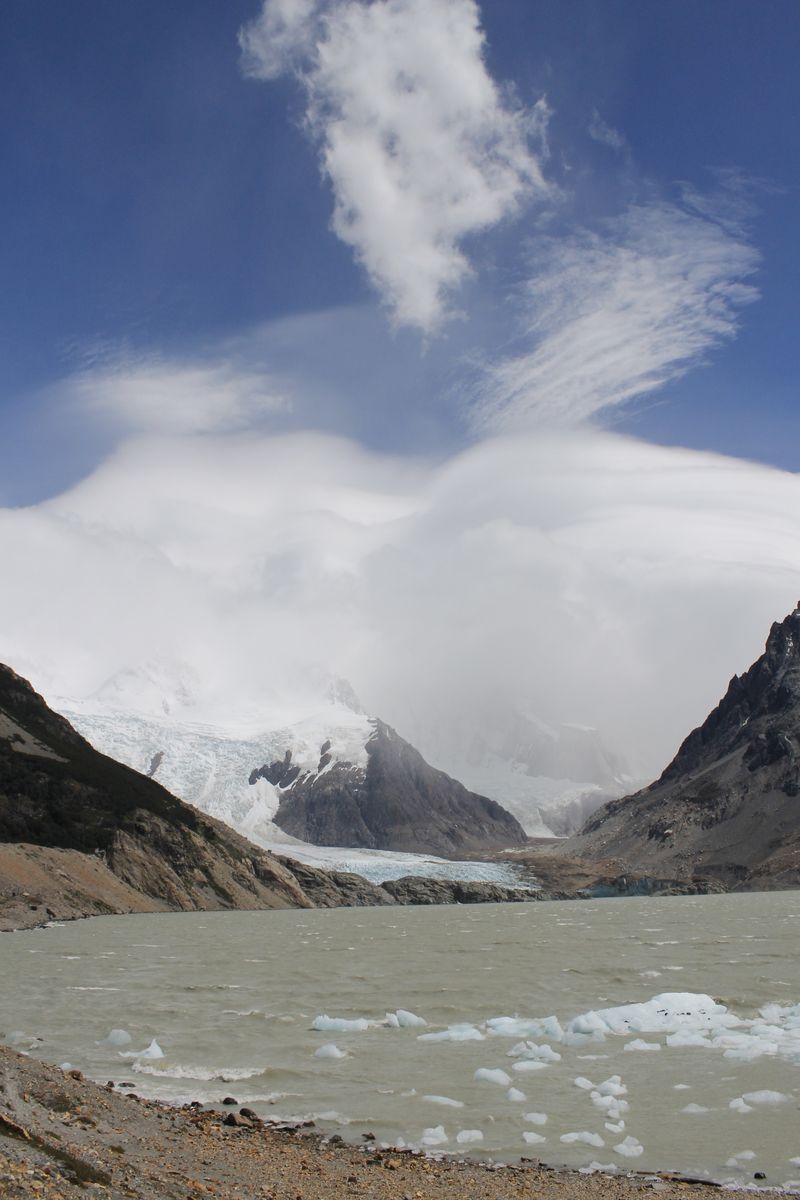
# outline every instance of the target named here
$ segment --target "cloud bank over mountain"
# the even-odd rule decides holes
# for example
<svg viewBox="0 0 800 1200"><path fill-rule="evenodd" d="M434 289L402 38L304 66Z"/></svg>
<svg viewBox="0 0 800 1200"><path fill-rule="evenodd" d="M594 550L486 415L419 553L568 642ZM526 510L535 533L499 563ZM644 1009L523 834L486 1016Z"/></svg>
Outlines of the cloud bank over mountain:
<svg viewBox="0 0 800 1200"><path fill-rule="evenodd" d="M0 512L0 547L7 583L0 598L0 656L49 694L88 694L116 672L148 661L190 665L199 683L201 710L222 720L286 718L318 695L321 673L350 679L365 704L444 762L501 712L525 711L555 725L565 721L595 726L646 775L659 770L689 726L715 702L736 665L746 666L760 648L765 625L794 604L800 560L800 483L794 475L712 455L657 448L606 433L495 438L438 463L376 455L345 439L313 434L141 438L128 443L88 479L63 496L35 507Z"/></svg>

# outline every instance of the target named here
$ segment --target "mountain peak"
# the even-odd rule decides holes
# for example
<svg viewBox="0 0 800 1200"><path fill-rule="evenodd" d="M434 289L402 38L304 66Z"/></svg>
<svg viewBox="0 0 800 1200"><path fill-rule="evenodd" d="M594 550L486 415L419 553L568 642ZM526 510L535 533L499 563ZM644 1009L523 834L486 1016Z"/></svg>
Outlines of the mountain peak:
<svg viewBox="0 0 800 1200"><path fill-rule="evenodd" d="M800 725L800 602L798 607L780 622L773 623L763 653L744 674L734 676L730 681L726 694L702 724L685 739L677 754L657 782L661 784L704 766L752 740L761 722L794 713Z"/></svg>
<svg viewBox="0 0 800 1200"><path fill-rule="evenodd" d="M733 677L723 698L702 724L690 734L660 778L642 791L609 804L593 816L568 846L580 855L616 859L630 868L681 878L710 877L731 886L760 887L797 886L800 881L800 709L800 605L783 620L772 625L763 653L744 674Z"/></svg>

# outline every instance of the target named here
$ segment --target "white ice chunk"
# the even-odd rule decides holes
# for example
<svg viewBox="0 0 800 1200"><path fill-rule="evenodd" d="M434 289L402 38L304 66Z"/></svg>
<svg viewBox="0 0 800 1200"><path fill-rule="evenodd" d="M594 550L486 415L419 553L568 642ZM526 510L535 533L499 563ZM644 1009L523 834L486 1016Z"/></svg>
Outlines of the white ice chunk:
<svg viewBox="0 0 800 1200"><path fill-rule="evenodd" d="M539 1112L530 1112L523 1115L525 1120L537 1125L542 1126L546 1124L548 1120L547 1114Z"/></svg>
<svg viewBox="0 0 800 1200"><path fill-rule="evenodd" d="M595 1090L590 1094L593 1104L602 1111L606 1117L612 1120L618 1120L624 1112L629 1111L629 1105L627 1101L613 1096L604 1096Z"/></svg>
<svg viewBox="0 0 800 1200"><path fill-rule="evenodd" d="M562 1056L547 1044L538 1045L531 1041L519 1042L507 1052L509 1057L516 1057L526 1061L531 1060L546 1063L553 1063L561 1061Z"/></svg>
<svg viewBox="0 0 800 1200"><path fill-rule="evenodd" d="M104 1040L95 1043L98 1045L103 1045L117 1047L128 1045L132 1042L132 1036L124 1029L112 1029Z"/></svg>
<svg viewBox="0 0 800 1200"><path fill-rule="evenodd" d="M465 1129L460 1131L456 1136L457 1143L462 1144L476 1143L483 1141L484 1136L482 1131L478 1129Z"/></svg>
<svg viewBox="0 0 800 1200"><path fill-rule="evenodd" d="M524 1092L512 1087L507 1090L506 1097L510 1102L524 1102L527 1098Z"/></svg>
<svg viewBox="0 0 800 1200"><path fill-rule="evenodd" d="M698 1030L685 1029L667 1035L666 1039L666 1045L671 1048L688 1047L693 1047L712 1048L712 1043L705 1034Z"/></svg>
<svg viewBox="0 0 800 1200"><path fill-rule="evenodd" d="M331 1018L326 1013L315 1017L310 1028L316 1031L335 1032L364 1032L370 1027L370 1022L364 1018Z"/></svg>
<svg viewBox="0 0 800 1200"><path fill-rule="evenodd" d="M427 1146L434 1146L444 1144L449 1140L447 1135L443 1126L441 1125L435 1127L424 1129L420 1140L422 1145Z"/></svg>
<svg viewBox="0 0 800 1200"><path fill-rule="evenodd" d="M408 1010L400 1009L396 1009L395 1015L401 1028L410 1028L423 1027L427 1025L427 1021L421 1017Z"/></svg>
<svg viewBox="0 0 800 1200"><path fill-rule="evenodd" d="M322 1059L342 1059L348 1056L346 1052L337 1047L334 1043L326 1043L315 1050L314 1057Z"/></svg>
<svg viewBox="0 0 800 1200"><path fill-rule="evenodd" d="M526 1144L531 1145L544 1143L547 1139L543 1136L533 1131L523 1131L522 1136Z"/></svg>
<svg viewBox="0 0 800 1200"><path fill-rule="evenodd" d="M754 1111L752 1106L746 1103L742 1097L740 1097L730 1101L729 1108L740 1113L749 1113Z"/></svg>
<svg viewBox="0 0 800 1200"><path fill-rule="evenodd" d="M561 1135L560 1140L564 1144L581 1143L597 1147L604 1147L605 1143L602 1137L598 1134L587 1131L582 1131L578 1132L571 1132Z"/></svg>
<svg viewBox="0 0 800 1200"><path fill-rule="evenodd" d="M643 1153L644 1149L643 1145L634 1137L629 1135L621 1142L613 1147L615 1152L625 1157L638 1157Z"/></svg>
<svg viewBox="0 0 800 1200"><path fill-rule="evenodd" d="M431 1103L458 1108L465 1107L463 1102L449 1097L431 1094L421 1096L423 1100Z"/></svg>
<svg viewBox="0 0 800 1200"><path fill-rule="evenodd" d="M616 1098L626 1095L628 1089L622 1083L620 1075L614 1075L597 1085L595 1090L604 1096L608 1096Z"/></svg>
<svg viewBox="0 0 800 1200"><path fill-rule="evenodd" d="M696 1103L690 1103L681 1109L681 1113L689 1115L704 1114L710 1112L709 1108Z"/></svg>
<svg viewBox="0 0 800 1200"><path fill-rule="evenodd" d="M625 1122L621 1120L617 1122L605 1122L604 1127L610 1132L615 1134L622 1133L625 1128Z"/></svg>
<svg viewBox="0 0 800 1200"><path fill-rule="evenodd" d="M743 1094L742 1098L747 1104L754 1105L773 1105L787 1102L792 1098L787 1095L776 1091L768 1090L761 1090Z"/></svg>
<svg viewBox="0 0 800 1200"><path fill-rule="evenodd" d="M573 1082L579 1088L590 1091L594 1089L595 1085L587 1077L576 1077Z"/></svg>
<svg viewBox="0 0 800 1200"><path fill-rule="evenodd" d="M753 1160L757 1157L755 1152L751 1150L744 1150L733 1155L726 1161L725 1165L729 1167L740 1167L742 1162L748 1162Z"/></svg>
<svg viewBox="0 0 800 1200"><path fill-rule="evenodd" d="M623 1051L661 1051L661 1044L656 1042L648 1042L642 1039L634 1039L623 1046Z"/></svg>
<svg viewBox="0 0 800 1200"><path fill-rule="evenodd" d="M566 1030L562 1039L562 1045L573 1048L581 1048L593 1043L601 1043L605 1041L605 1035L599 1030L595 1030L590 1033L578 1032L580 1031Z"/></svg>
<svg viewBox="0 0 800 1200"><path fill-rule="evenodd" d="M512 1070L517 1073L532 1073L547 1068L548 1064L546 1062L535 1060L521 1060L516 1062L512 1066Z"/></svg>
<svg viewBox="0 0 800 1200"><path fill-rule="evenodd" d="M545 1037L558 1042L562 1041L563 1029L557 1017L552 1015L541 1019L522 1019L518 1017L501 1017L491 1018L485 1022L488 1033L493 1035L513 1037Z"/></svg>
<svg viewBox="0 0 800 1200"><path fill-rule="evenodd" d="M484 1040L485 1035L473 1025L464 1023L453 1025L442 1031L418 1035L418 1040L431 1042L450 1041L458 1042L476 1040Z"/></svg>
<svg viewBox="0 0 800 1200"><path fill-rule="evenodd" d="M475 1072L473 1077L475 1081L483 1081L507 1087L511 1084L511 1078L506 1072L501 1069L478 1068Z"/></svg>
<svg viewBox="0 0 800 1200"><path fill-rule="evenodd" d="M164 1052L154 1038L148 1047L140 1051L120 1051L119 1056L126 1058L134 1058L148 1060L157 1060L165 1057Z"/></svg>
<svg viewBox="0 0 800 1200"><path fill-rule="evenodd" d="M729 1013L726 1007L718 1004L708 995L696 993L662 993L645 1002L591 1011L575 1018L567 1024L566 1031L583 1033L590 1031L623 1034L634 1033L673 1033L681 1029L707 1029L713 1026L719 1030L740 1024L739 1019Z"/></svg>

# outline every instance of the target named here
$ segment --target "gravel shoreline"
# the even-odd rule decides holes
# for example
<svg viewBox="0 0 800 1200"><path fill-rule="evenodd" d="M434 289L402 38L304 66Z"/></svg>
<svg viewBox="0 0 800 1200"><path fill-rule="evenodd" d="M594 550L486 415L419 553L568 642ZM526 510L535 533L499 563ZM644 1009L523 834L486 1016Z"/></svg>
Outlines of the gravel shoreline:
<svg viewBox="0 0 800 1200"><path fill-rule="evenodd" d="M92 1195L127 1200L330 1200L362 1196L383 1200L510 1200L523 1196L548 1200L606 1200L658 1195L670 1200L707 1197L721 1190L715 1185L665 1175L589 1175L522 1160L518 1166L496 1167L449 1159L439 1160L399 1151L335 1144L306 1127L275 1127L233 1107L226 1112L167 1106L85 1080L78 1071L65 1071L0 1046L0 1196L5 1200L84 1200ZM753 1190L724 1190L732 1200L753 1196Z"/></svg>

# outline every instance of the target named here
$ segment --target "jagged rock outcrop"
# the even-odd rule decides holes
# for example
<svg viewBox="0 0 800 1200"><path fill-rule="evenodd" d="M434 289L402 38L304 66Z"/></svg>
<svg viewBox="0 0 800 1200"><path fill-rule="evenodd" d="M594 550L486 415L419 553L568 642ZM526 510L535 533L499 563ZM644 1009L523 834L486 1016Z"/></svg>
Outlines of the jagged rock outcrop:
<svg viewBox="0 0 800 1200"><path fill-rule="evenodd" d="M681 879L702 877L720 881L730 888L800 886L800 606L782 622L773 625L763 654L743 675L732 678L725 695L703 724L687 736L676 756L656 782L636 794L605 805L566 846L566 850L598 859L613 859L636 870L655 871Z"/></svg>
<svg viewBox="0 0 800 1200"><path fill-rule="evenodd" d="M446 774L430 766L416 750L385 723L375 720L373 733L366 743L367 766L344 761L331 762L326 745L322 744L316 772L301 772L292 761L291 750L283 757L251 773L251 783L261 776L280 789L280 803L273 822L290 835L320 845L359 847L448 855L525 843L527 837L517 820L496 802L472 792Z"/></svg>

